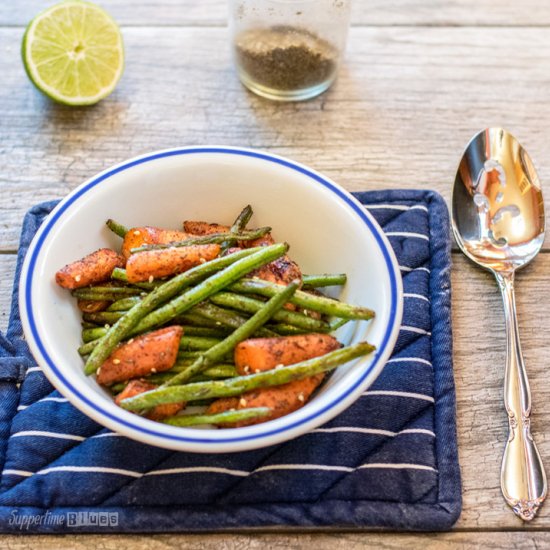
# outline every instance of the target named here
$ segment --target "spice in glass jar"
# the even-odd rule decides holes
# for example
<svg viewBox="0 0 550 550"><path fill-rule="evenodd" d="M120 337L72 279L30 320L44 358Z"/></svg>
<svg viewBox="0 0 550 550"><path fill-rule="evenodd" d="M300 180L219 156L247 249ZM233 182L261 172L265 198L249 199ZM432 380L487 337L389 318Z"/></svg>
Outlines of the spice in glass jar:
<svg viewBox="0 0 550 550"><path fill-rule="evenodd" d="M242 70L258 84L269 88L281 90L297 90L317 86L333 79L336 71L338 56L338 51L327 41L304 29L286 26L275 26L267 29L255 29L246 31L237 37L235 44L237 60Z"/></svg>
<svg viewBox="0 0 550 550"><path fill-rule="evenodd" d="M260 96L279 101L296 101L312 98L327 90L335 80L345 47L351 12L351 0L229 0L229 27L234 59L238 74L244 85Z"/></svg>

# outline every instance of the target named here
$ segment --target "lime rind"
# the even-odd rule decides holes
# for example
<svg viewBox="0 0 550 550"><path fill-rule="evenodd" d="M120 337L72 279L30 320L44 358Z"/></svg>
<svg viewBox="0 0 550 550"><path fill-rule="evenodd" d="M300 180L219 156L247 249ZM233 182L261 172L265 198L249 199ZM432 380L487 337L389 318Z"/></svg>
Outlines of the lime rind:
<svg viewBox="0 0 550 550"><path fill-rule="evenodd" d="M25 69L30 79L37 88L53 100L66 105L92 105L109 95L115 88L122 74L124 67L124 54L122 38L119 28L109 14L95 4L79 0L66 0L42 12L31 21L24 34L22 45L22 56Z"/></svg>

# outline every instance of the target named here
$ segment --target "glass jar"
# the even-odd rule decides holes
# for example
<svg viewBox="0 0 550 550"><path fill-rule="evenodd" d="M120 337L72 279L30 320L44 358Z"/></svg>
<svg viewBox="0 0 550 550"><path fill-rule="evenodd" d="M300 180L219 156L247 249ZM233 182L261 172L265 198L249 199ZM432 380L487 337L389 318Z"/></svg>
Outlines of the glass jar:
<svg viewBox="0 0 550 550"><path fill-rule="evenodd" d="M229 22L234 60L240 79L247 88L259 95L273 100L292 101L309 99L327 90L336 78L338 67L345 48L350 18L351 0L229 0Z"/></svg>

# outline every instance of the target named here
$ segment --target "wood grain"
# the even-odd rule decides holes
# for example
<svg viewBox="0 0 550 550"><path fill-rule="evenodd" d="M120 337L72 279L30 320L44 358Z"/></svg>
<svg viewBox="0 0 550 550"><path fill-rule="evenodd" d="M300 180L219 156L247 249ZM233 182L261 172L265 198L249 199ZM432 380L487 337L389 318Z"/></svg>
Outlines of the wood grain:
<svg viewBox="0 0 550 550"><path fill-rule="evenodd" d="M15 250L23 212L38 201L61 196L97 172L129 157L156 149L186 145L221 144L245 146L269 150L311 165L351 190L385 188L433 188L448 198L460 155L470 137L485 126L501 124L518 136L539 166L541 181L550 181L550 163L542 164L550 147L550 109L544 108L550 86L550 34L544 29L521 30L500 28L357 28L352 30L348 59L334 88L323 96L307 103L278 105L256 97L245 91L237 80L230 61L225 29L213 28L134 28L126 30L127 70L113 96L95 107L76 109L53 105L32 88L22 68L17 47L22 31L18 29L0 29L0 42L14 44L7 56L0 57L0 73L5 77L0 93L2 146L0 150L0 250Z"/></svg>
<svg viewBox="0 0 550 550"><path fill-rule="evenodd" d="M450 188L462 149L472 134L487 126L501 125L513 132L528 149L538 168L543 185L550 180L550 164L544 165L550 144L548 96L550 77L550 3L545 0L483 0L356 0L347 56L337 84L326 94L307 103L278 105L258 98L243 89L234 73L230 59L226 26L226 0L135 0L101 0L101 4L122 24L127 56L126 72L113 96L93 108L71 109L50 103L32 87L23 70L18 50L24 27L32 17L55 0L27 0L23 2L0 2L0 247L0 253L16 250L23 213L36 202L63 196L100 170L137 154L168 147L210 144L245 146L272 151L311 165L351 190L387 188L431 188L450 199ZM260 534L31 537L4 536L1 547L20 550L31 548L118 549L219 548L253 550L267 548L357 549L366 547L448 549L507 548L550 548L550 503L544 506L535 522L523 525L504 504L499 490L499 467L508 429L502 403L504 360L504 325L500 296L490 275L476 268L457 252L453 254L453 297L454 363L457 392L459 450L463 480L464 511L453 533L443 534ZM520 331L533 394L533 430L546 466L550 465L550 398L545 367L550 353L546 314L550 306L550 254L545 253L518 275L517 292ZM0 254L0 330L6 329L16 255Z"/></svg>
<svg viewBox="0 0 550 550"><path fill-rule="evenodd" d="M11 297L15 272L16 260L16 256L11 254L0 254L0 332L5 332L8 326L11 304Z"/></svg>
<svg viewBox="0 0 550 550"><path fill-rule="evenodd" d="M523 524L505 504L500 492L500 464L507 436L507 420L502 400L505 358L505 342L504 319L500 294L491 274L475 267L459 253L454 253L452 278L453 300L454 366L457 395L457 412L459 451L463 481L463 512L456 527L492 529L509 528L550 528L550 507L543 505L536 520L529 524ZM550 341L544 313L550 306L550 281L547 275L550 269L550 255L544 254L518 274L516 284L520 333L526 366L531 385L533 403L532 430L545 464L550 465L550 395L547 380L547 358L550 352Z"/></svg>
<svg viewBox="0 0 550 550"><path fill-rule="evenodd" d="M445 26L542 26L550 24L550 5L544 0L525 0L520 3L503 0L414 0L353 0L352 25L391 26L412 26L416 25ZM99 4L109 11L119 24L127 26L184 26L207 25L222 26L226 24L227 0L133 0L129 9L128 0L102 0ZM15 2L7 1L0 3L0 25L26 25L38 12L55 3L55 0L27 0Z"/></svg>
<svg viewBox="0 0 550 550"><path fill-rule="evenodd" d="M4 536L2 540L4 547L9 550L33 550L39 546L42 550L94 550L98 548L102 550L197 550L266 550L304 550L314 548L318 550L336 550L340 549L353 550L372 548L383 550L419 549L419 541L423 550L477 550L481 548L492 550L513 548L517 550L536 550L546 548L550 545L550 533L495 532L491 533L401 534L350 533L316 534L258 534L184 535L94 535L80 536L76 535L58 536Z"/></svg>

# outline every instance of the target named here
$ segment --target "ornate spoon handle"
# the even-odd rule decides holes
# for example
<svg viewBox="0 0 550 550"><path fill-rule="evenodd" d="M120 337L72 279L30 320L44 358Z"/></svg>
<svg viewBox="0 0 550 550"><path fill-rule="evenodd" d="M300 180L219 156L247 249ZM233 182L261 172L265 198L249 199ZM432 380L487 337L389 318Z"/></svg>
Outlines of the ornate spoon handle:
<svg viewBox="0 0 550 550"><path fill-rule="evenodd" d="M531 398L529 384L522 356L516 312L514 288L514 273L512 272L495 273L503 298L506 326L507 352L504 391L504 401L509 420L509 436L504 453L501 471L501 487L504 498L518 516L525 521L532 520L547 494L547 483L545 471L538 451L530 431Z"/></svg>

